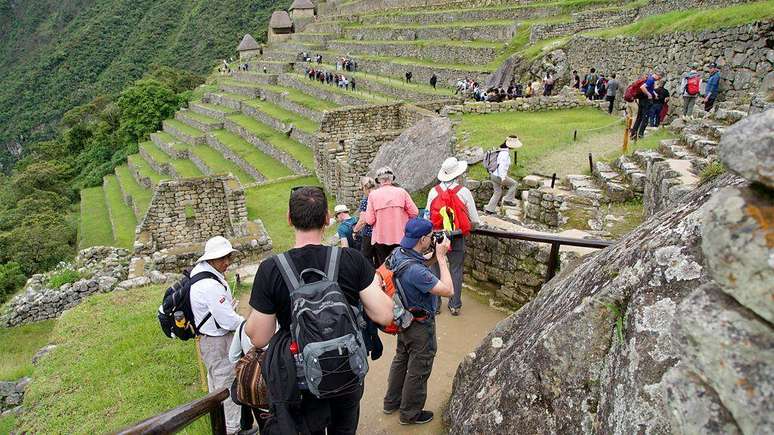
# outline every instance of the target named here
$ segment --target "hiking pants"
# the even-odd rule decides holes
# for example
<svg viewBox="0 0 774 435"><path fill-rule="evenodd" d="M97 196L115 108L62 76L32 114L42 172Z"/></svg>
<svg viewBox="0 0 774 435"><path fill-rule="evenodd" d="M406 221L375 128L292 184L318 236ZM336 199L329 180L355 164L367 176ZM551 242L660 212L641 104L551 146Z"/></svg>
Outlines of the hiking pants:
<svg viewBox="0 0 774 435"><path fill-rule="evenodd" d="M609 114L612 114L614 108L615 96L609 96L609 95L604 98L609 102L608 111Z"/></svg>
<svg viewBox="0 0 774 435"><path fill-rule="evenodd" d="M693 111L695 102L697 98L696 96L683 96L683 115L686 116L691 116Z"/></svg>
<svg viewBox="0 0 774 435"><path fill-rule="evenodd" d="M518 186L516 181L507 176L503 179L493 174L490 174L490 180L493 182L494 192L488 203L485 207L485 210L494 214L502 196L502 185L508 187L508 189L504 201L515 201L516 190Z"/></svg>
<svg viewBox="0 0 774 435"><path fill-rule="evenodd" d="M371 241L371 236L361 236L361 252L365 257L374 267L378 267L380 265L376 263L375 248Z"/></svg>
<svg viewBox="0 0 774 435"><path fill-rule="evenodd" d="M449 308L462 308L461 295L463 280L463 272L465 253L465 238L461 235L457 235L451 237L451 249L447 254L448 266L450 270L451 278L453 283L454 293L448 303ZM440 279L440 269L438 263L434 262L430 268L433 274ZM436 309L440 309L441 303L441 297L436 295Z"/></svg>
<svg viewBox="0 0 774 435"><path fill-rule="evenodd" d="M717 96L713 95L708 97L706 102L705 103L704 110L707 112L709 112L713 107L716 97Z"/></svg>
<svg viewBox="0 0 774 435"><path fill-rule="evenodd" d="M643 137L645 129L647 126L647 115L651 104L651 100L646 97L639 97L638 100L638 105L637 116L633 126L631 132L630 136L633 138L638 137Z"/></svg>
<svg viewBox="0 0 774 435"><path fill-rule="evenodd" d="M301 408L311 435L355 435L359 424L360 404L364 390L362 386L355 391L339 396L327 399L319 399L308 393L303 393Z"/></svg>
<svg viewBox="0 0 774 435"><path fill-rule="evenodd" d="M205 366L207 370L208 390L211 393L224 388L229 389L235 378L235 365L229 361L228 354L229 349L233 336L233 331L223 336L212 336L202 335L199 342L200 353ZM227 433L236 433L240 428L241 407L235 404L229 396L223 403L225 411Z"/></svg>
<svg viewBox="0 0 774 435"><path fill-rule="evenodd" d="M654 127L658 127L660 123L660 113L663 107L663 103L654 102L650 107L648 113L648 125Z"/></svg>
<svg viewBox="0 0 774 435"><path fill-rule="evenodd" d="M384 410L390 410L400 409L400 418L404 421L413 421L418 418L425 405L427 394L427 383L431 373L437 346L434 318L422 322L416 321L406 330L398 335L396 353L391 366L388 381L387 391L384 400Z"/></svg>

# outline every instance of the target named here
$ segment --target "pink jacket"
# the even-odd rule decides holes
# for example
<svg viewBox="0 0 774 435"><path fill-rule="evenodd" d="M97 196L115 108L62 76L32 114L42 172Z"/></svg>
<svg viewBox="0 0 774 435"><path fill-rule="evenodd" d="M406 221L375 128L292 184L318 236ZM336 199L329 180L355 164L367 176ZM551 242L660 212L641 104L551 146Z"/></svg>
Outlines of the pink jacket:
<svg viewBox="0 0 774 435"><path fill-rule="evenodd" d="M404 234L405 225L408 220L418 215L418 209L408 193L402 188L390 185L385 185L369 193L367 208L363 215L366 223L373 226L371 242L389 245L399 244Z"/></svg>

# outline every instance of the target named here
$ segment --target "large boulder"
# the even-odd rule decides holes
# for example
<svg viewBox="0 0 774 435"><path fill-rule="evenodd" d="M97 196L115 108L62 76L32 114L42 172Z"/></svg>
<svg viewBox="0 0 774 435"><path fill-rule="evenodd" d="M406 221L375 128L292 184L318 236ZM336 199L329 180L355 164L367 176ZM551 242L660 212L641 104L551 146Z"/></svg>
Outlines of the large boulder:
<svg viewBox="0 0 774 435"><path fill-rule="evenodd" d="M580 265L557 276L542 288L536 299L497 325L484 342L459 365L445 418L452 433L525 433L534 434L563 433L657 434L674 433L767 433L774 425L774 330L768 316L774 282L767 281L769 293L760 291L763 285L748 277L755 291L745 292L741 281L736 289L714 280L716 272L758 270L760 263L751 268L742 264L750 259L743 254L717 260L733 247L742 246L722 240L720 249L704 249L710 241L702 239L709 219L714 227L743 225L742 241L761 240L762 235L751 236L749 218L731 218L748 203L766 207L769 225L774 201L768 192L750 193L748 181L726 173L683 197L679 203L653 216L613 246L599 252ZM712 195L727 195L725 188L744 192L722 214L711 211L718 201L707 202ZM774 244L755 245L755 254L771 261L774 255ZM764 307L758 313L751 307Z"/></svg>
<svg viewBox="0 0 774 435"><path fill-rule="evenodd" d="M719 145L719 157L729 170L751 180L765 185L769 188L774 189L774 109L769 109L764 112L752 115L728 128Z"/></svg>
<svg viewBox="0 0 774 435"><path fill-rule="evenodd" d="M370 166L370 172L374 173L380 167L389 166L394 170L397 183L410 192L419 191L434 182L443 161L452 155L453 141L453 134L452 125L449 119L445 117L430 117L422 120L413 126L407 129L398 137L389 143L382 145Z"/></svg>

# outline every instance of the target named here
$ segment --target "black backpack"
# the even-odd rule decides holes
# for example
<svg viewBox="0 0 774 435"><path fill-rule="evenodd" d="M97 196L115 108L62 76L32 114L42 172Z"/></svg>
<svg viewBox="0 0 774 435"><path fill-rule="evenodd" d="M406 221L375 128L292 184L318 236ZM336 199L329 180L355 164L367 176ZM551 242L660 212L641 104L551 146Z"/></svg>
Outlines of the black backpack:
<svg viewBox="0 0 774 435"><path fill-rule="evenodd" d="M368 370L367 353L361 330L366 326L362 317L347 300L338 284L339 263L342 250L336 246L328 249L325 272L312 268L307 268L298 273L290 257L285 253L276 256L275 261L290 292L291 314L291 350L294 356L299 389L307 390L319 398L331 398L352 392L361 386ZM305 282L304 277L319 275L320 280L313 282Z"/></svg>
<svg viewBox="0 0 774 435"><path fill-rule="evenodd" d="M190 298L190 289L193 284L204 279L214 279L218 284L222 285L216 275L211 272L205 271L197 273L193 276L189 276L190 271L184 271L182 279L167 289L164 294L163 301L158 311L158 319L162 330L165 335L170 338L178 338L185 341L199 335L199 330L211 316L211 312L207 314L198 325L194 324L194 318ZM176 319L175 313L178 313L178 318Z"/></svg>

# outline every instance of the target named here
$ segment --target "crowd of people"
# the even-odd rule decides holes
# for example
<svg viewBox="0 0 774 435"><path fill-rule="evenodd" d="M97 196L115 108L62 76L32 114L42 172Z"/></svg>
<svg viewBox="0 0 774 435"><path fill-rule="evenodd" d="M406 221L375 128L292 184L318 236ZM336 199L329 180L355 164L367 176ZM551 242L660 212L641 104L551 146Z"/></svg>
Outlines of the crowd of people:
<svg viewBox="0 0 774 435"><path fill-rule="evenodd" d="M305 68L305 75L311 80L319 81L320 83L332 85L345 89L356 91L356 81L353 75L347 78L344 74L331 72L324 69Z"/></svg>

